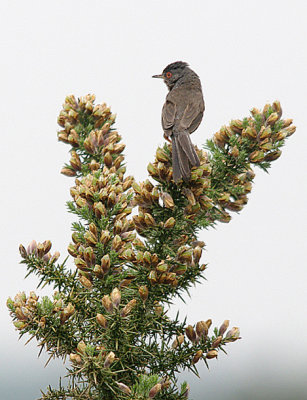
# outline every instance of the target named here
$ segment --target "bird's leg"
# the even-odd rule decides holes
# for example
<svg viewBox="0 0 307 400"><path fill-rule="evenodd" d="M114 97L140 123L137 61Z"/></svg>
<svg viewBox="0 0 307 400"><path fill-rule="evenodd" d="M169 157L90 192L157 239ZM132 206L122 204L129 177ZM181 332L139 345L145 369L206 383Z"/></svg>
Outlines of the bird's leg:
<svg viewBox="0 0 307 400"><path fill-rule="evenodd" d="M172 142L169 137L169 136L164 133L164 137L170 144Z"/></svg>

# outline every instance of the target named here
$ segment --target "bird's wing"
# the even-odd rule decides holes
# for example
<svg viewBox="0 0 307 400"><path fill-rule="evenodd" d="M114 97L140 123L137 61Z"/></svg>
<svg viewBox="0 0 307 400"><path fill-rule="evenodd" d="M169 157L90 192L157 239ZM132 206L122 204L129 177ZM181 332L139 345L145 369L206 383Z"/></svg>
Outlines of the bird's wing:
<svg viewBox="0 0 307 400"><path fill-rule="evenodd" d="M203 113L199 106L199 104L195 103L189 103L186 107L183 113L182 119L180 121L180 126L183 130L188 129L192 126L194 121L200 119L199 123L196 125L198 126L202 118ZM194 130L197 128L193 129Z"/></svg>
<svg viewBox="0 0 307 400"><path fill-rule="evenodd" d="M165 102L162 110L162 126L164 130L165 131L169 130L173 127L175 119L176 113L176 104L169 100L165 100L167 101Z"/></svg>

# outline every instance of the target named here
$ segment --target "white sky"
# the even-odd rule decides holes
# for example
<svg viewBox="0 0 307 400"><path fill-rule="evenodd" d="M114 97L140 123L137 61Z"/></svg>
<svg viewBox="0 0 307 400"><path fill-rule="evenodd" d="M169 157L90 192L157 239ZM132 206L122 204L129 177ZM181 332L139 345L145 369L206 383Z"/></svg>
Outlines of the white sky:
<svg viewBox="0 0 307 400"><path fill-rule="evenodd" d="M243 339L228 346L228 355L212 361L210 372L200 366L201 380L185 375L192 385L192 399L240 399L305 399L307 358L306 283L306 117L307 69L306 34L307 4L304 0L280 1L147 1L26 1L2 0L0 4L1 61L1 174L2 178L1 289L0 391L6 400L32 400L50 383L56 384L63 368L56 361L43 370L46 356L38 360L35 342L24 347L25 340L17 341L18 334L11 325L4 301L19 291L35 289L37 281L34 277L24 281L24 267L19 265L18 244L52 239L54 250L59 249L63 259L70 236L70 224L74 220L66 211L65 205L73 180L58 174L62 166L68 159L68 147L56 141L56 118L66 95L73 93L77 96L95 92L98 102L107 102L118 116L116 125L124 139L128 173L140 180L147 178L146 165L153 159L156 147L163 143L160 115L166 89L162 82L151 79L151 75L159 73L168 63L179 60L187 61L201 78L206 104L206 111L200 128L193 134L192 141L200 145L224 124L235 118L247 116L250 109L280 99L286 118L293 118L298 131L288 141L281 158L273 164L269 175L258 171L248 205L231 223L218 225L216 230L202 232L201 237L207 244L204 262L209 262L207 281L193 289L185 305L177 301L174 311L180 307L182 317L187 313L189 324L211 317L217 326L226 318L231 320L231 325L240 326Z"/></svg>

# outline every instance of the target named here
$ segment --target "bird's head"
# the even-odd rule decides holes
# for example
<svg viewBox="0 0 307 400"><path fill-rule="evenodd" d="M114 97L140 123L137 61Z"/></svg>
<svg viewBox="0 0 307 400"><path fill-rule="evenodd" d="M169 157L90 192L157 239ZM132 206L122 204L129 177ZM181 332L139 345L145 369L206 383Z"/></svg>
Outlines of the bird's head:
<svg viewBox="0 0 307 400"><path fill-rule="evenodd" d="M190 70L187 63L182 61L178 61L168 65L163 71L162 74L157 75L153 75L153 78L162 78L170 90L173 86L174 86L177 81L186 75L186 73Z"/></svg>

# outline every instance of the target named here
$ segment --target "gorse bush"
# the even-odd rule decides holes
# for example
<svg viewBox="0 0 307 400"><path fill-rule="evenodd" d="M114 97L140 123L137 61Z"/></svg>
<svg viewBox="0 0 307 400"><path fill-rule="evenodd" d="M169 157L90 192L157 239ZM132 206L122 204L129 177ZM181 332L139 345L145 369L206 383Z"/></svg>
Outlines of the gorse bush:
<svg viewBox="0 0 307 400"><path fill-rule="evenodd" d="M254 176L252 168L255 164L266 171L280 155L285 139L296 131L291 119L281 120L282 111L278 100L261 111L252 108L250 117L231 121L230 126L223 126L206 145L206 150L197 150L201 166L193 168L190 181L175 184L172 178L171 145L167 144L157 150L154 162L148 164L149 179L138 184L132 176L126 176L123 151L125 147L118 132L112 128L116 118L105 104L94 105L95 96L88 95L76 100L73 95L66 98L57 122L62 128L57 138L70 146L71 162L63 167L62 174L76 178L70 190L72 200L67 203L68 211L78 216L72 227L72 241L68 246L68 252L75 264L75 268L67 267L67 258L59 263L59 252L50 253L51 243L48 239L41 243L33 241L26 247L20 244L21 262L27 269L27 275L36 273L40 285L52 285L55 290L53 297L38 297L33 291L28 295L22 292L6 302L21 337L26 334L37 339L40 346L53 357L59 357L66 361L69 383L56 389L49 387L40 399L160 399L179 400L188 398L189 386L185 383L179 388L176 384L176 374L186 368L197 374L197 364L202 361L208 365L228 343L235 342L240 336L238 327L229 328L229 321L225 320L219 327L212 329L212 319L195 321L194 325L188 325L177 317L171 320L166 310L175 298L189 291L189 287L202 280L206 265L201 260L204 243L198 240L197 235L200 230L231 219L230 212L238 212L246 205Z"/></svg>

